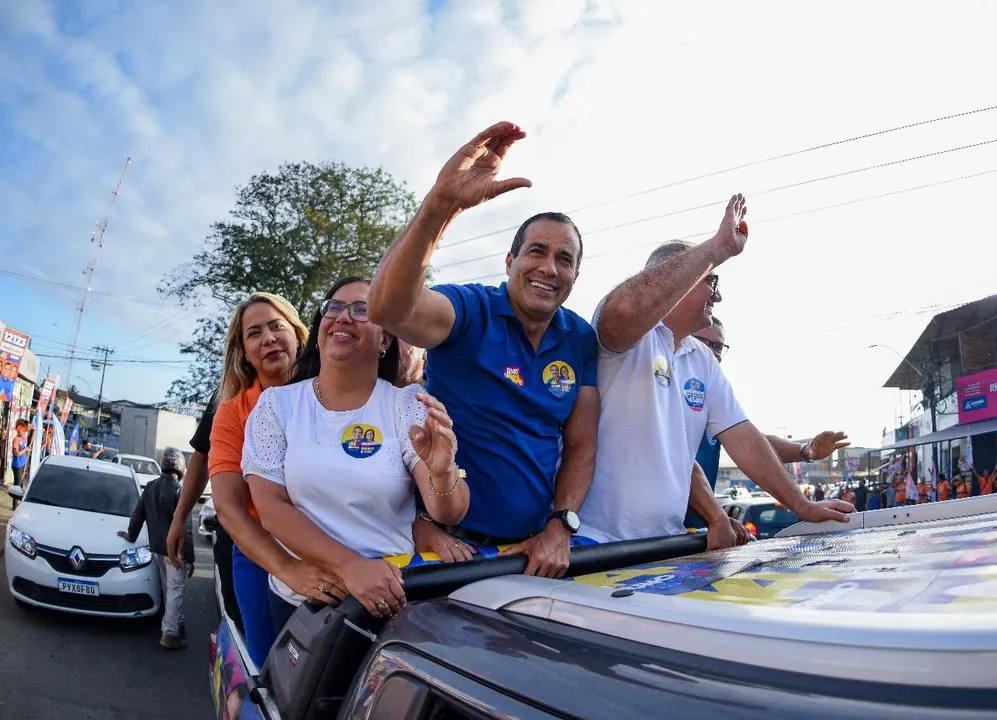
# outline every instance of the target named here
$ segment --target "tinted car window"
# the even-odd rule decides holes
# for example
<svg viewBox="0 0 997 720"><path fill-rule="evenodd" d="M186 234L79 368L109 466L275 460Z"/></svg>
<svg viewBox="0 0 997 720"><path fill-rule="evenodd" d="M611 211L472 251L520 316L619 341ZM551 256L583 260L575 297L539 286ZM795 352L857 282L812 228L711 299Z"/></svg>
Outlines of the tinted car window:
<svg viewBox="0 0 997 720"><path fill-rule="evenodd" d="M138 501L138 491L132 478L91 469L66 467L44 462L30 484L24 501L97 513L129 517Z"/></svg>
<svg viewBox="0 0 997 720"><path fill-rule="evenodd" d="M159 467L155 462L147 460L121 458L120 464L130 467L138 474L158 475L162 472Z"/></svg>
<svg viewBox="0 0 997 720"><path fill-rule="evenodd" d="M798 519L796 515L785 507L773 504L757 506L751 509L752 520L760 532L763 531L774 533L785 528L797 523Z"/></svg>

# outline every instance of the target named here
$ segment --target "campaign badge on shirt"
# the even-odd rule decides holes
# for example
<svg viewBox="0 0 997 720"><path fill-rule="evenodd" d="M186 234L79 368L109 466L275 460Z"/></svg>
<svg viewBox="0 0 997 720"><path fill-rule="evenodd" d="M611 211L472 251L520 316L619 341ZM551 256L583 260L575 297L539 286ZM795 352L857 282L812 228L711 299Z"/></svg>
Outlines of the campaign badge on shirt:
<svg viewBox="0 0 997 720"><path fill-rule="evenodd" d="M568 395L575 385L575 374L570 365L562 361L554 361L545 366L543 373L543 381L546 388L556 397L562 397Z"/></svg>
<svg viewBox="0 0 997 720"><path fill-rule="evenodd" d="M361 459L373 456L380 450L383 440L383 436L380 430L373 425L359 424L351 424L344 430L341 440L344 451L351 457Z"/></svg>
<svg viewBox="0 0 997 720"><path fill-rule="evenodd" d="M687 405L695 412L701 412L705 404L705 384L697 378L691 378L684 385L683 392Z"/></svg>
<svg viewBox="0 0 997 720"><path fill-rule="evenodd" d="M523 386L524 382L520 370L519 366L507 366L504 371L504 375L509 381L518 386Z"/></svg>
<svg viewBox="0 0 997 720"><path fill-rule="evenodd" d="M663 354L658 354L655 359L653 369L653 373L655 380L660 386L665 387L669 385L671 377L670 371L667 360Z"/></svg>

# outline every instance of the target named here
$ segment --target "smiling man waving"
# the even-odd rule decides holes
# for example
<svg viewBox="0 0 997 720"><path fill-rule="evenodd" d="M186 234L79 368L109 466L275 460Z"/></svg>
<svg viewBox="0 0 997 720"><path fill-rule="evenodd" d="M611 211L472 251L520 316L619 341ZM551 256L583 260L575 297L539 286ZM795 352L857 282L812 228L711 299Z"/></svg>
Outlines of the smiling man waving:
<svg viewBox="0 0 997 720"><path fill-rule="evenodd" d="M573 222L562 213L543 213L527 219L517 232L505 260L508 281L498 287L447 284L426 289L424 280L432 253L446 228L461 212L511 190L532 185L526 178L495 179L507 149L526 135L517 125L503 121L481 132L448 160L413 220L395 240L383 260L369 292L369 318L408 343L428 349L427 391L443 402L454 422L458 440L457 463L466 470L471 496L470 509L459 527L453 529L456 540L424 520L416 522L417 549L431 547L449 560L470 557L467 546L513 544L505 553L524 553L530 558L526 573L560 578L568 565L570 536L579 529L577 513L587 494L594 470L599 401L596 385L597 344L594 330L583 318L561 307L577 279L582 255L582 237Z"/></svg>

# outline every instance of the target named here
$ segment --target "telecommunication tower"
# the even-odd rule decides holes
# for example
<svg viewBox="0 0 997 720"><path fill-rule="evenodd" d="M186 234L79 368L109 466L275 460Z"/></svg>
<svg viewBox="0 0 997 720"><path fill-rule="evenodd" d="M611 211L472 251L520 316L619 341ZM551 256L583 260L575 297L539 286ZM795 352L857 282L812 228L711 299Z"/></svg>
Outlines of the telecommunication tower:
<svg viewBox="0 0 997 720"><path fill-rule="evenodd" d="M130 164L131 158L125 157L121 172L111 195L110 203L106 214L101 220L92 235L91 241L94 246L92 258L84 272L85 282L82 296L77 308L77 316L73 339L69 349L69 364L67 376L67 384L72 384L72 372L78 338L81 327L82 319L88 297L91 290L91 281L100 250L103 245L110 216L116 200L126 172Z"/></svg>

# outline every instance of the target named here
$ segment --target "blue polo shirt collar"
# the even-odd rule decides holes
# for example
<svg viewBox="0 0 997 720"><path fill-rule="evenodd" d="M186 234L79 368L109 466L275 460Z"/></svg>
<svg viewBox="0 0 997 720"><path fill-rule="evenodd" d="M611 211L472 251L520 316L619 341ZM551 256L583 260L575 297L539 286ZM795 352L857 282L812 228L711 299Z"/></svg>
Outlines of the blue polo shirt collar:
<svg viewBox="0 0 997 720"><path fill-rule="evenodd" d="M491 302L492 314L499 316L507 316L519 319L512 307L508 296L507 283L504 282L499 285L499 292L492 295ZM565 330L565 310L560 306L552 319L549 327L554 327L563 333Z"/></svg>

